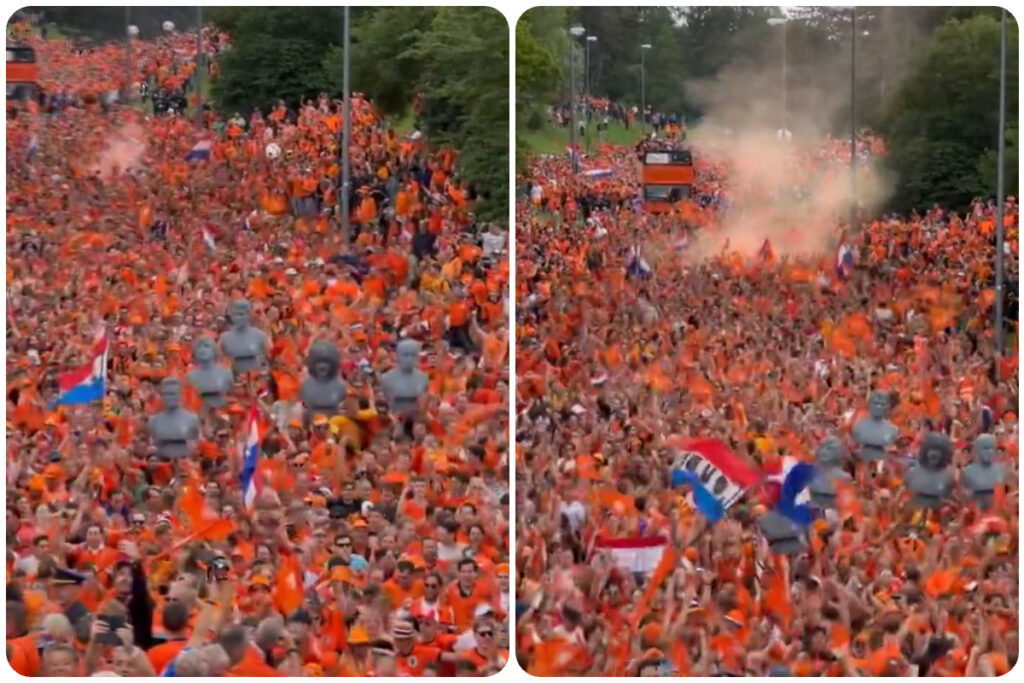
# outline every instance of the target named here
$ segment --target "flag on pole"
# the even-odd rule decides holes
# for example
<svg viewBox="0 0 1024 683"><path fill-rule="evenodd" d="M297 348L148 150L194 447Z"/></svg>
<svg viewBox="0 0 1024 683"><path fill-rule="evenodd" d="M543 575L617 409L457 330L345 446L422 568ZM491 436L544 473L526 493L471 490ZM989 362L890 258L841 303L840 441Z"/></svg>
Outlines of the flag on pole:
<svg viewBox="0 0 1024 683"><path fill-rule="evenodd" d="M202 234L203 240L211 252L215 251L216 245L214 237L212 231L206 227L202 227Z"/></svg>
<svg viewBox="0 0 1024 683"><path fill-rule="evenodd" d="M242 454L243 465L240 477L240 481L245 507L251 509L258 495L264 489L264 481L257 473L259 454L260 438L257 408L254 404L250 411L246 440Z"/></svg>
<svg viewBox="0 0 1024 683"><path fill-rule="evenodd" d="M104 398L105 392L108 352L108 342L105 330L101 327L94 338L94 343L89 361L73 371L61 374L58 381L59 387L59 394L51 405L74 405L87 404Z"/></svg>
<svg viewBox="0 0 1024 683"><path fill-rule="evenodd" d="M212 146L210 140L199 140L191 149L185 157L185 162L203 161L210 160Z"/></svg>
<svg viewBox="0 0 1024 683"><path fill-rule="evenodd" d="M673 487L688 485L690 489L690 503L710 521L717 521L724 517L726 511L752 486L761 478L761 472L748 464L733 452L725 443L711 439L687 440L675 437L670 440L670 446L677 451L676 466L671 473L671 483Z"/></svg>
<svg viewBox="0 0 1024 683"><path fill-rule="evenodd" d="M663 536L651 536L645 537L638 536L634 537L602 538L595 543L595 549L602 549L609 552L615 565L621 570L631 573L649 574L657 569L661 562L663 554L668 546L668 539Z"/></svg>

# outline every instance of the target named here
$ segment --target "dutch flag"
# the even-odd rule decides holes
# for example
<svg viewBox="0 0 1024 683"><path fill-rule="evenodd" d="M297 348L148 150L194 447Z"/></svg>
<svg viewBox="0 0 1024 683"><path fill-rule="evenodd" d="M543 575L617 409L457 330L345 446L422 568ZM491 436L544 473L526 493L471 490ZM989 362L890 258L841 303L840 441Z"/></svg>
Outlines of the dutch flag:
<svg viewBox="0 0 1024 683"><path fill-rule="evenodd" d="M774 507L781 514L785 516L798 525L807 526L813 522L814 516L809 504L810 498L810 492L808 488L814 476L815 472L814 466L789 456L781 458L781 464L776 472L766 473L765 482L778 485L778 492Z"/></svg>
<svg viewBox="0 0 1024 683"><path fill-rule="evenodd" d="M627 266L627 275L645 280L651 276L652 270L649 264L643 257L640 247L636 245L630 248L628 265Z"/></svg>
<svg viewBox="0 0 1024 683"><path fill-rule="evenodd" d="M199 140L185 157L185 162L204 161L210 159L212 143L208 140Z"/></svg>
<svg viewBox="0 0 1024 683"><path fill-rule="evenodd" d="M257 407L253 406L250 411L248 424L247 437L242 454L243 464L240 480L244 503L247 509L252 508L259 493L263 488L263 480L257 473L260 439Z"/></svg>
<svg viewBox="0 0 1024 683"><path fill-rule="evenodd" d="M52 405L78 405L91 403L104 398L107 370L108 350L109 346L105 331L101 328L95 337L91 360L77 369L59 376L59 395Z"/></svg>
<svg viewBox="0 0 1024 683"><path fill-rule="evenodd" d="M216 245L214 237L212 231L206 227L202 227L202 234L203 240L211 252L215 251Z"/></svg>

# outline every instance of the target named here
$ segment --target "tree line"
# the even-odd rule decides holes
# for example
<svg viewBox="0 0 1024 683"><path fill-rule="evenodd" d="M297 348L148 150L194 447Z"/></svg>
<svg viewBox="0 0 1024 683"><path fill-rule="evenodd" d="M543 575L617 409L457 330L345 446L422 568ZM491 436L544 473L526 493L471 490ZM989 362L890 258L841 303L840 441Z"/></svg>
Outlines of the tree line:
<svg viewBox="0 0 1024 683"><path fill-rule="evenodd" d="M658 110L680 114L689 124L728 111L722 104L747 96L796 129L801 119L812 120L818 131L848 136L851 126L851 93L855 93L856 128L870 128L883 136L889 149L884 163L894 175L897 185L890 208L901 212L937 204L962 210L975 196L995 196L998 113L1000 9L991 7L792 7L784 14L778 7L540 7L525 12L516 29L517 129L545 125L541 110L550 103L568 101L570 50L574 50L578 87L588 83L591 94L634 106L641 102L640 44L652 45L645 53L647 103ZM1012 15L1008 15L1006 193L1017 194L1018 30ZM571 40L567 29L576 23L594 37L587 67L585 39ZM782 55L786 62L787 113L782 117ZM741 100L736 108L748 114Z"/></svg>
<svg viewBox="0 0 1024 683"><path fill-rule="evenodd" d="M422 93L422 104L416 124L435 144L451 146L460 153L460 175L472 183L485 198L477 212L486 217L508 219L509 30L502 13L485 7L350 7L350 74L352 88L373 100L383 114L394 120L410 114L415 96ZM257 107L265 111L282 100L292 107L323 92L339 98L342 94L342 8L338 7L204 7L204 20L230 34L230 48L219 56L217 75L211 83L211 103L222 112L247 114ZM40 8L62 31L77 32L97 40L121 39L124 35L124 8ZM133 8L132 22L139 24L142 37L156 36L164 19L174 20L179 29L195 28L195 7L169 14L166 8Z"/></svg>

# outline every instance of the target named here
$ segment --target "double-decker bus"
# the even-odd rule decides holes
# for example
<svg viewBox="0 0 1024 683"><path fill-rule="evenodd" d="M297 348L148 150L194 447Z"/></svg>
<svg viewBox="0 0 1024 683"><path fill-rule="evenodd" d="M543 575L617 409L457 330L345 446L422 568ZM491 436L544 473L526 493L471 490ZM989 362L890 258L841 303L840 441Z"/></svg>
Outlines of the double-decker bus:
<svg viewBox="0 0 1024 683"><path fill-rule="evenodd" d="M692 156L689 150L681 149L666 149L662 151L645 150L642 154L642 179L645 209L652 213L668 213L680 202L690 200L694 179Z"/></svg>
<svg viewBox="0 0 1024 683"><path fill-rule="evenodd" d="M21 45L17 46L6 46L6 85L8 102L21 101L33 98L38 88L38 68L35 51L32 47Z"/></svg>

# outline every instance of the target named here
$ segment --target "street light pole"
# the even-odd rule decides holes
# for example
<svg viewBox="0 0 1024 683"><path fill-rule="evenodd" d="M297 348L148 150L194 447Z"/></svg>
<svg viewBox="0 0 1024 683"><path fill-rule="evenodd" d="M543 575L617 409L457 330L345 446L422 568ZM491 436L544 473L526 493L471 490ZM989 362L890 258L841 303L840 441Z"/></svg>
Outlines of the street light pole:
<svg viewBox="0 0 1024 683"><path fill-rule="evenodd" d="M586 90L584 115L586 126L586 148L589 154L590 148L590 138L591 110L589 100L591 96L591 86L590 67L591 61L590 54L591 44L597 41L597 37L593 35L587 35L585 84Z"/></svg>
<svg viewBox="0 0 1024 683"><path fill-rule="evenodd" d="M125 35L125 44L124 87L124 98L125 102L130 102L131 92L131 10L130 6L125 6L125 13L124 25Z"/></svg>
<svg viewBox="0 0 1024 683"><path fill-rule="evenodd" d="M771 26L782 26L782 105L781 128L783 135L787 129L788 107L787 47L787 26L788 21L787 17L772 17L766 21Z"/></svg>
<svg viewBox="0 0 1024 683"><path fill-rule="evenodd" d="M850 95L851 99L850 110L850 150L851 154L850 167L851 191L851 207L850 226L851 230L855 230L857 217L856 146L856 49L857 24L856 17L857 9L854 5L851 11L851 50Z"/></svg>
<svg viewBox="0 0 1024 683"><path fill-rule="evenodd" d="M645 52L653 47L648 43L643 43L641 46L641 113L640 111L642 139L646 139L646 85L645 62Z"/></svg>
<svg viewBox="0 0 1024 683"><path fill-rule="evenodd" d="M1001 358L1004 351L1003 326L1004 266L1004 232L1005 180L1004 176L1005 156L1006 78L1006 10L1004 9L1001 17L999 123L997 161L996 233L996 268L995 301L996 325L995 329L997 354Z"/></svg>
<svg viewBox="0 0 1024 683"><path fill-rule="evenodd" d="M201 129L203 126L203 101L201 89L202 85L203 54L202 47L202 6L197 6L196 47L196 126Z"/></svg>
<svg viewBox="0 0 1024 683"><path fill-rule="evenodd" d="M581 25L577 24L570 28L569 32L571 37L570 44L570 155L570 159L572 171L574 175L578 172L578 165L575 134L576 125L575 78L575 39L585 35L585 30Z"/></svg>
<svg viewBox="0 0 1024 683"><path fill-rule="evenodd" d="M350 203L351 187L350 149L351 127L351 98L350 75L350 6L344 6L343 13L343 129L341 154L342 158L342 185L340 190L341 200L341 218L344 239L347 245L351 239Z"/></svg>

